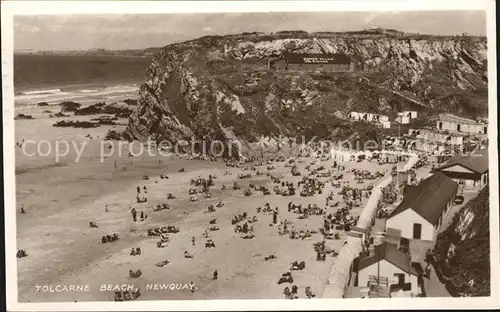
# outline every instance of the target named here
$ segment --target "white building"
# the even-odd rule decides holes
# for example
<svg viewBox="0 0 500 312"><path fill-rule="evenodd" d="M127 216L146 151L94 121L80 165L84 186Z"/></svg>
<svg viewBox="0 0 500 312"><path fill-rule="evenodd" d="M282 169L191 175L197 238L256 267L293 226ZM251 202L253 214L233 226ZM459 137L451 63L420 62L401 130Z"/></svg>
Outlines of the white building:
<svg viewBox="0 0 500 312"><path fill-rule="evenodd" d="M350 112L348 116L348 119L355 120L357 120L355 121L361 120L362 113L356 112Z"/></svg>
<svg viewBox="0 0 500 312"><path fill-rule="evenodd" d="M342 162L345 161L351 161L354 151L351 151L346 149L336 148L332 148L331 152L331 156L333 160Z"/></svg>
<svg viewBox="0 0 500 312"><path fill-rule="evenodd" d="M411 117L407 116L398 115L396 118L395 122L401 124L409 124L410 122L410 118Z"/></svg>
<svg viewBox="0 0 500 312"><path fill-rule="evenodd" d="M445 150L445 146L437 142L430 142L423 140L416 140L410 147L415 150L420 151L431 153L434 155L438 155L444 152Z"/></svg>
<svg viewBox="0 0 500 312"><path fill-rule="evenodd" d="M357 121L361 121L372 122L381 123L384 128L384 124L389 123L389 128L390 126L389 118L388 116L374 113L356 112L350 112L348 116L347 115L348 119Z"/></svg>
<svg viewBox="0 0 500 312"><path fill-rule="evenodd" d="M459 145L459 146L463 145L463 136L455 134L448 133L441 133L425 129L410 129L409 132L410 135L414 135L418 139L422 140L426 142L434 142L445 143L451 145Z"/></svg>
<svg viewBox="0 0 500 312"><path fill-rule="evenodd" d="M391 122L389 121L381 121L380 123L382 126L382 128L387 129L391 127Z"/></svg>
<svg viewBox="0 0 500 312"><path fill-rule="evenodd" d="M411 119L416 119L418 114L417 111L405 111L401 112L398 112L398 116L407 117Z"/></svg>
<svg viewBox="0 0 500 312"><path fill-rule="evenodd" d="M379 115L378 118L379 122L389 122L389 117L385 115Z"/></svg>
<svg viewBox="0 0 500 312"><path fill-rule="evenodd" d="M417 111L406 111L404 112L409 114L411 119L416 119L418 115Z"/></svg>
<svg viewBox="0 0 500 312"><path fill-rule="evenodd" d="M468 156L461 156L455 157L450 160L444 165L435 170L442 173L460 185L468 188L473 187L482 187L488 183L489 162L488 159L488 149L484 149Z"/></svg>
<svg viewBox="0 0 500 312"><path fill-rule="evenodd" d="M386 221L386 227L402 231L400 236L409 239L416 239L430 241L434 241L446 215L449 211L455 197L457 193L458 185L444 174L438 172L423 180L416 186L409 185L405 187L403 194L403 200L399 206L394 210Z"/></svg>
<svg viewBox="0 0 500 312"><path fill-rule="evenodd" d="M458 132L473 134L488 134L488 125L484 123L480 123L473 120L449 114L440 114L438 119L436 125L437 130L442 130Z"/></svg>
<svg viewBox="0 0 500 312"><path fill-rule="evenodd" d="M401 112L398 112L398 114L395 121L398 123L403 124L409 124L412 119L416 119L418 114L417 115L417 111L405 111Z"/></svg>
<svg viewBox="0 0 500 312"><path fill-rule="evenodd" d="M409 297L421 293L418 284L418 274L411 264L411 259L410 255L399 249L397 245L392 244L385 242L375 247L373 254L358 258L357 273L357 285L363 287L368 286L374 282L378 284L382 281L388 285L382 285L389 287L391 293L402 291Z"/></svg>

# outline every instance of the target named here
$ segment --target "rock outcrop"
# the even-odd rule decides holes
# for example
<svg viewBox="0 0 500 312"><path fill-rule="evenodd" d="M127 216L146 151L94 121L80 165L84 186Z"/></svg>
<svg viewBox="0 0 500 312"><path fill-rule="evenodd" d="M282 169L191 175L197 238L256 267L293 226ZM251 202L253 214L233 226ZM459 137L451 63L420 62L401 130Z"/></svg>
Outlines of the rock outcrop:
<svg viewBox="0 0 500 312"><path fill-rule="evenodd" d="M61 107L61 112L66 112L77 111L81 106L81 104L79 103L74 102L70 101L64 101L59 104Z"/></svg>
<svg viewBox="0 0 500 312"><path fill-rule="evenodd" d="M79 109L75 110L75 115L87 115L108 114L113 114L117 117L122 118L128 118L133 112L134 102L130 102L132 100L128 100L129 102L116 102L108 104L104 103L98 103ZM129 105L128 103L133 103Z"/></svg>
<svg viewBox="0 0 500 312"><path fill-rule="evenodd" d="M91 105L78 109L73 113L76 115L92 115L99 114L103 113L103 107L107 104L103 103L97 103L92 105Z"/></svg>
<svg viewBox="0 0 500 312"><path fill-rule="evenodd" d="M226 36L210 36L167 46L157 53L147 71L145 82L141 87L136 109L129 119L129 124L124 134L126 138L144 140L149 137L154 140L167 140L172 141L201 139L226 141L232 139L250 142L262 136L282 135L287 137L312 136L343 139L356 130L341 117L350 111L380 112L393 117L398 110L413 109L421 111L423 115L447 111L466 116L487 114L487 84L486 37L442 37L407 35L389 32L381 34L281 32L273 35L254 33ZM275 71L267 68L268 59L282 56L285 52L300 53L346 53L355 64L355 73L342 73ZM424 107L414 103L424 103Z"/></svg>

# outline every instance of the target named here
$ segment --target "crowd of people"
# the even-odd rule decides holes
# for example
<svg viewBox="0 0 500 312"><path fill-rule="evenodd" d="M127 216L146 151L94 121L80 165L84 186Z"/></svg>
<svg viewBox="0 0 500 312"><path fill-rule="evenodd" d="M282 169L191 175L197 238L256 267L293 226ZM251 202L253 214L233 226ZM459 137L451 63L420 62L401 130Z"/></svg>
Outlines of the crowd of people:
<svg viewBox="0 0 500 312"><path fill-rule="evenodd" d="M311 252L315 252L317 261L326 262L327 255L336 256L335 251L327 248L325 240L332 239L338 240L355 225L358 218L353 209L360 206L371 193L369 187L361 188L351 185L348 180L374 180L384 175L379 172L373 173L369 170L348 170L336 162L329 168L322 164L317 165L317 159L304 165L304 159L292 159L287 161L283 156L266 161L248 160L242 163L226 162L227 168L235 168L240 171L234 177L239 181L230 181L234 169L228 170L224 175L224 183L233 183L232 189L227 188L226 184L218 183L216 175L200 176L189 179L188 197L193 202L194 195L203 194L205 200L214 200L211 190L216 187L216 196L225 192L237 193L246 196L266 196L271 195L270 185L275 196L292 196L287 206L271 205L272 199L263 206L255 208L257 213L270 215L259 219L269 218L269 225L275 227L277 236L285 236L292 240L321 240L312 244ZM219 231L221 227L232 226L235 233L242 234L241 238L250 239L259 234L258 216L251 216L245 211L233 215L228 224L218 222L217 217L210 219L201 236L205 249L216 249L216 244L209 232ZM175 210L177 197L169 190L164 190L165 198L169 200L169 204L163 203L148 205L148 185L136 185L136 201L138 208L128 206L133 223L149 220L145 211L149 205L155 213L152 218L169 210ZM278 277L278 284L290 284L282 291L286 299L299 298L297 282L290 271L302 271L308 268L306 261L294 261L287 272ZM171 235L181 231L177 226L167 225L147 229L147 237L157 237L157 248L167 248L172 239ZM316 228L298 225L308 221L299 221L310 218L321 218L323 226ZM220 201L216 204L208 204L206 213L217 215L218 209L225 205ZM117 233L104 235L101 240L103 244L117 241L119 237ZM138 293L119 293L120 301L138 297ZM140 256L143 252L142 247L135 246L130 249L130 256ZM143 274L139 268L128 272L130 278L140 278ZM316 297L309 285L304 285L306 299ZM195 259L193 251L184 250L182 255L187 259ZM171 264L170 260L165 260L155 265L161 267ZM196 246L197 236L191 236L191 248ZM213 280L218 281L219 271L214 267ZM274 254L264 258L265 261L274 260L278 257ZM167 174L161 174L160 179L172 180ZM17 257L23 257L27 255L24 250L20 250ZM186 167L177 171L185 174L190 174ZM97 228L97 224L91 220L90 227ZM153 179L148 176L143 176L144 182ZM279 171L283 166L283 162L287 172ZM235 205L228 205L224 209L231 209ZM104 211L110 211L107 204ZM328 189L337 190L328 193ZM319 203L325 200L325 206ZM257 176L251 173L258 172ZM21 212L25 213L24 206Z"/></svg>

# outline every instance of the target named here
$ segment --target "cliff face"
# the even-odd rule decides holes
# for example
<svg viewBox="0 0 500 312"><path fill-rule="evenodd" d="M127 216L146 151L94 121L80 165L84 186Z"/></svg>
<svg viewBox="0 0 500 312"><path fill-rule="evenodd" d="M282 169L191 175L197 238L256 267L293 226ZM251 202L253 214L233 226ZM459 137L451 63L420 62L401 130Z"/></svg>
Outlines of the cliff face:
<svg viewBox="0 0 500 312"><path fill-rule="evenodd" d="M146 75L146 80L140 91L137 110L131 117L125 135L130 138L144 140L148 135L158 140L167 139L175 142L181 139L202 138L214 139L235 138L250 142L259 136L280 135L288 136L314 135L332 138L348 136L353 132L352 126L339 117L352 110L378 112L390 115L399 109L414 109L429 114L446 111L468 116L487 114L487 71L485 38L395 36L361 36L346 34L307 34L290 32L277 35L247 34L219 37L206 37L167 46L155 55ZM355 73L327 73L276 71L266 69L269 58L282 56L284 52L303 53L346 53L355 63ZM424 104L426 108L411 102L408 98Z"/></svg>
<svg viewBox="0 0 500 312"><path fill-rule="evenodd" d="M486 187L456 215L453 222L446 231L439 235L435 246L434 253L436 261L435 266L441 280L445 283L448 290L453 296L460 296L460 294L467 294L471 296L490 296L490 246L489 215L489 191ZM473 281L471 285L469 281Z"/></svg>

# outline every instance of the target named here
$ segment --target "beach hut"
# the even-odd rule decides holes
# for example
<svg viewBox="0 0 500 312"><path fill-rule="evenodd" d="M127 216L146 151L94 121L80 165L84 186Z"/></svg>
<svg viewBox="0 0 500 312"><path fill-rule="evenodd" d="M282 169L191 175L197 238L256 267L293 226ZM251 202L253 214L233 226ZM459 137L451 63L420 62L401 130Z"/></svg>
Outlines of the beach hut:
<svg viewBox="0 0 500 312"><path fill-rule="evenodd" d="M415 269L411 266L411 259L410 255L398 249L394 244L383 243L375 247L374 253L367 256L359 257L358 272L357 278L358 282L357 286L380 285L383 277L386 282L391 292L395 292L402 289L408 296L411 293L418 293L418 274Z"/></svg>
<svg viewBox="0 0 500 312"><path fill-rule="evenodd" d="M373 157L373 152L372 152L368 150L366 152L365 150L365 155L368 160L372 159Z"/></svg>
<svg viewBox="0 0 500 312"><path fill-rule="evenodd" d="M386 221L386 229L390 228L401 231L401 237L409 239L417 239L421 240L434 241L452 205L454 199L457 193L458 185L452 180L442 173L438 172L422 181L416 186L406 186L403 193L404 197L400 205L394 210Z"/></svg>
<svg viewBox="0 0 500 312"><path fill-rule="evenodd" d="M382 126L382 128L386 129L391 128L391 122L389 121L380 121L380 123Z"/></svg>
<svg viewBox="0 0 500 312"><path fill-rule="evenodd" d="M333 159L337 161L350 161L351 155L350 151L346 150L338 149L332 149L331 154Z"/></svg>

